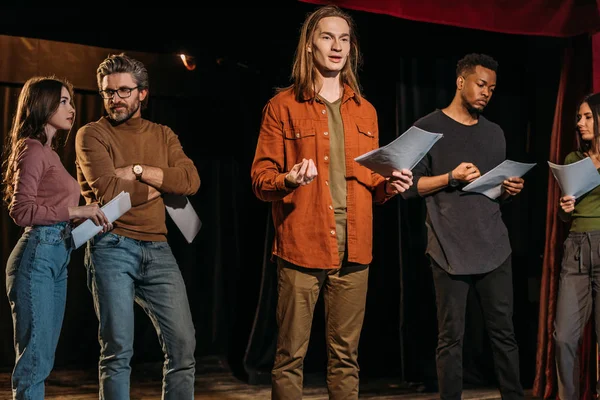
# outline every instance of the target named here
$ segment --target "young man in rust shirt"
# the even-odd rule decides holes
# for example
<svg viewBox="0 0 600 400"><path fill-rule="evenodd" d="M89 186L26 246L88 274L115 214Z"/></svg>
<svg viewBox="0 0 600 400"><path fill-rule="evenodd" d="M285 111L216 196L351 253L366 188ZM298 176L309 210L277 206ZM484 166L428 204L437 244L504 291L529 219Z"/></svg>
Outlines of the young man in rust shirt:
<svg viewBox="0 0 600 400"><path fill-rule="evenodd" d="M382 203L412 185L412 174L409 170L397 171L387 179L356 163L354 158L378 147L378 128L376 111L372 105L361 96L356 71L360 53L351 17L338 7L325 5L309 15L303 25L294 63L292 86L281 90L264 107L261 128L251 173L253 191L260 200L272 202L272 213L276 232L272 250L278 264L277 347L272 375L272 398L277 399L302 399L303 363L307 350L315 304L323 287L326 312L326 339L328 350L327 384L330 398L343 399L357 399L359 383L357 355L365 308L368 280L368 266L372 259L372 203Z"/></svg>
<svg viewBox="0 0 600 400"><path fill-rule="evenodd" d="M101 63L97 71L98 86L108 115L81 128L76 137L78 179L86 201L105 204L123 191L130 193L132 208L114 223L114 230L89 241L86 251L86 266L88 270L88 280L99 322L100 361L99 366L99 387L101 399L129 399L130 363L133 351L134 325L134 302L140 304L152 320L165 356L163 372L163 399L192 400L194 391L195 359L195 332L182 275L166 239L165 208L161 193L192 195L199 189L200 180L196 167L184 152L177 136L169 127L151 122L141 117L141 108L147 103L149 90L147 70L142 63L123 54L110 56Z"/></svg>

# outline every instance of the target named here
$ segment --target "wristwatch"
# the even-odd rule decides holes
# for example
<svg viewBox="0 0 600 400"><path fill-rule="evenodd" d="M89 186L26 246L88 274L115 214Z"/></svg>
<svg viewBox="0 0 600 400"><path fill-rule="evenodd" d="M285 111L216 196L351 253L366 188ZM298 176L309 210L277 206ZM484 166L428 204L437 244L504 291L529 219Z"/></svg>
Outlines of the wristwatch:
<svg viewBox="0 0 600 400"><path fill-rule="evenodd" d="M452 171L448 172L448 183L450 187L455 188L459 186L460 182L457 180L453 178Z"/></svg>
<svg viewBox="0 0 600 400"><path fill-rule="evenodd" d="M140 164L134 164L132 168L132 171L136 177L136 178L139 182L142 178L143 168Z"/></svg>

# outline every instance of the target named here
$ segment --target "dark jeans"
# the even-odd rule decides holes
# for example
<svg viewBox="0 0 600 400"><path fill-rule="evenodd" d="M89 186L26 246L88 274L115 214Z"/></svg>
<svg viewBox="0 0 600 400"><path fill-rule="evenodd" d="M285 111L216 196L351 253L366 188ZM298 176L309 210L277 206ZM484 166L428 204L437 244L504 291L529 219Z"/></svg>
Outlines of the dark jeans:
<svg viewBox="0 0 600 400"><path fill-rule="evenodd" d="M496 375L502 399L523 399L523 391L519 377L519 359L518 348L514 333L513 320L513 299L511 262L510 257L501 265L489 273L472 275L451 275L431 260L433 277L436 293L438 328L438 344L436 354L436 359L440 396L442 400L453 399L460 400L463 387L463 368L462 363L466 308L468 291L473 287L477 292L485 323L490 339Z"/></svg>

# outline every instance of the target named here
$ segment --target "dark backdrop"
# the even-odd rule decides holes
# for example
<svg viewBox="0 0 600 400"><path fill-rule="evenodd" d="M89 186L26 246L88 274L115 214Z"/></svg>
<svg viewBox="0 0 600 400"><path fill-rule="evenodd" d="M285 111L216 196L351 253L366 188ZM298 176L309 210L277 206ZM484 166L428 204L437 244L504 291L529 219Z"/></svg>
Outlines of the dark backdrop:
<svg viewBox="0 0 600 400"><path fill-rule="evenodd" d="M174 53L184 50L196 56L196 75L203 89L192 97L152 96L145 117L170 126L179 134L186 153L196 162L203 182L199 192L190 199L204 223L197 239L188 246L174 226L169 224L169 239L186 281L197 333L197 357L218 356L230 364L234 372L242 378L268 377L275 328L272 322L273 292L273 268L269 261L270 235L269 205L258 201L250 191L250 171L262 108L277 86L287 85L299 27L313 5L291 2L269 8L210 8L200 12L175 8L161 9L120 10L120 14L84 14L76 9L33 10L5 9L0 12L0 33L147 52ZM359 75L366 96L379 111L380 145L387 144L420 117L449 103L454 93L454 65L466 52L486 52L499 60L498 88L485 114L506 131L508 158L518 161L539 163L526 177L526 189L503 211L512 242L515 291L515 323L521 354L523 383L530 387L534 367L548 172L546 164L563 47L571 45L571 39L510 35L406 21L389 16L350 11L356 20L365 61ZM433 380L436 337L435 307L430 273L424 258L424 206L421 200L404 201L400 197L374 209L375 241L366 316L359 356L364 377L391 375L409 381ZM56 367L95 366L97 361L96 322L82 262L82 248L72 254L67 312L57 354ZM465 348L466 383L488 383L493 380L489 349L476 303L471 302ZM159 361L162 357L151 325L138 309L134 362ZM305 370L322 373L325 357L322 314L318 308ZM0 366L9 369L13 361L11 316L6 300L0 302ZM75 128L102 115L101 103L96 93L77 91L78 119ZM6 135L20 86L1 82L2 137ZM19 232L3 209L0 214L1 260L4 265ZM61 153L68 169L74 173L72 139ZM170 79L167 75L152 79ZM247 17L251 11L259 16Z"/></svg>

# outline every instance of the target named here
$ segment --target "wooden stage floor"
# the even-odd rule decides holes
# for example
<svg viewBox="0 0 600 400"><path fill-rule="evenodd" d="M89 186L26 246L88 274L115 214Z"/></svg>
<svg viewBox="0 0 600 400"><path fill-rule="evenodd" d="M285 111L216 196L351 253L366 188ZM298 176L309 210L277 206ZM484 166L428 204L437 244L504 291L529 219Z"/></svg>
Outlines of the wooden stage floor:
<svg viewBox="0 0 600 400"><path fill-rule="evenodd" d="M195 385L195 400L270 400L270 385L251 385L235 377L220 360L212 359L198 364ZM46 386L46 400L87 400L98 399L97 370L55 369L47 381ZM394 399L403 400L407 399L434 400L439 398L437 393L420 393L417 388L403 384L392 378L362 379L359 398L364 399L377 399L381 400ZM161 386L160 364L145 365L134 365L132 376L131 400L160 400ZM304 400L328 400L326 387L322 377L307 375L305 379ZM500 393L494 388L472 388L464 391L462 399L500 399ZM12 400L10 386L10 371L0 371L0 400ZM526 399L534 399L528 390Z"/></svg>

